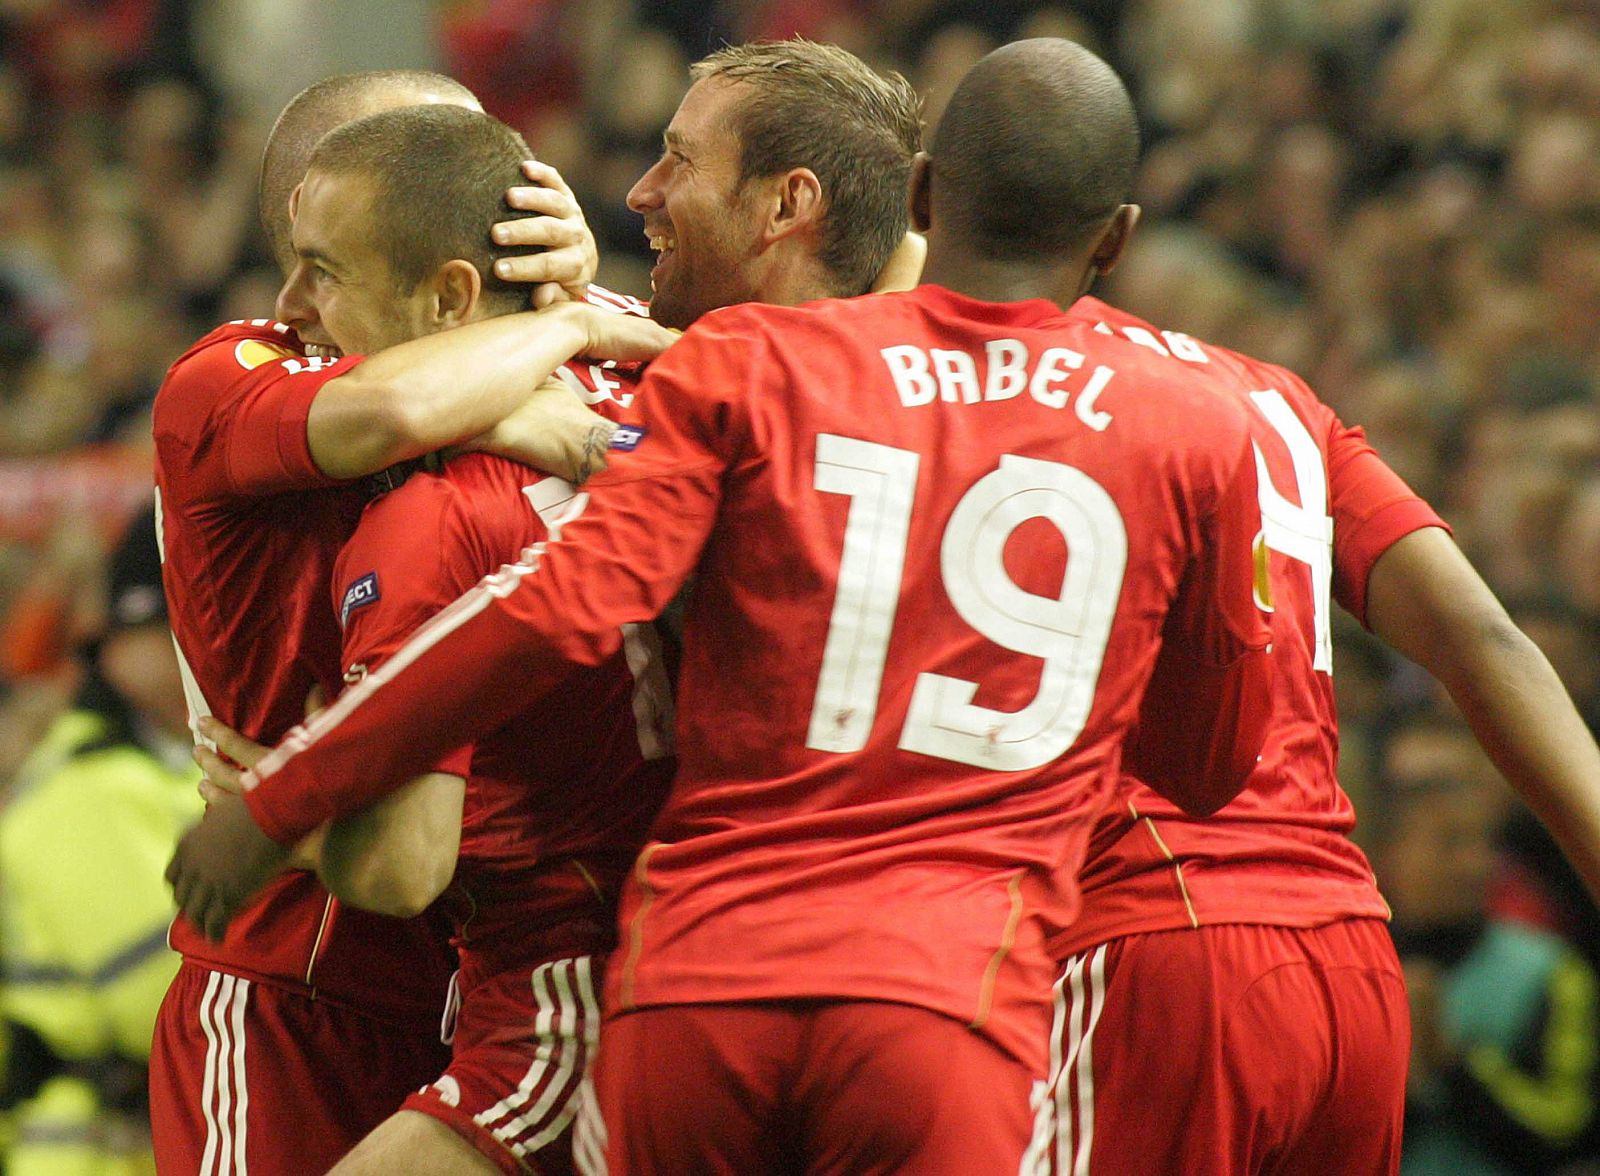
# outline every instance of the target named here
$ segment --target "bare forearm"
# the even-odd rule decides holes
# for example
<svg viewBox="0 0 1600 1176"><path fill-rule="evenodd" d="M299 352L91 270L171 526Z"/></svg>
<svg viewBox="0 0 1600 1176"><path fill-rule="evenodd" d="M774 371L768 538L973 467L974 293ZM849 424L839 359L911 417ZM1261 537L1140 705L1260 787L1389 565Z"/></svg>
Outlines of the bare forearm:
<svg viewBox="0 0 1600 1176"><path fill-rule="evenodd" d="M1517 627L1443 531L1432 529L1405 537L1380 558L1369 580L1368 620L1375 633L1433 674L1449 692L1483 747L1511 785L1551 831L1595 895L1600 898L1600 750L1546 657Z"/></svg>
<svg viewBox="0 0 1600 1176"><path fill-rule="evenodd" d="M503 316L412 340L366 358L348 375L330 382L312 404L307 424L311 453L319 468L332 477L358 477L482 433L520 406L543 380L584 347L588 336L567 305L544 311Z"/></svg>
<svg viewBox="0 0 1600 1176"><path fill-rule="evenodd" d="M1446 650L1447 664L1436 671L1491 759L1555 836L1596 897L1600 899L1600 753L1553 668L1538 648L1507 619L1502 627L1480 634L1464 657Z"/></svg>
<svg viewBox="0 0 1600 1176"><path fill-rule="evenodd" d="M445 889L454 871L459 840L464 785L461 778L436 772L414 780L374 806L329 824L318 867L319 877L333 894L354 906L401 918L419 913Z"/></svg>

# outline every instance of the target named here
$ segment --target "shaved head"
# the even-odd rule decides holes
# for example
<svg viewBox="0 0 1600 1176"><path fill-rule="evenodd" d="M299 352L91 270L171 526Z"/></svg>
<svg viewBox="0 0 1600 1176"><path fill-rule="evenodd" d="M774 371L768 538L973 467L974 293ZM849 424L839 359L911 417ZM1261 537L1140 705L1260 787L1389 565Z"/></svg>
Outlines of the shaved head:
<svg viewBox="0 0 1600 1176"><path fill-rule="evenodd" d="M1130 196L1139 145L1137 122L1130 98L1120 79L1103 60L1074 42L1050 37L1010 43L987 55L965 76L948 104L930 147L935 219L977 255L998 261L1042 260L1072 252L1109 219Z"/></svg>
<svg viewBox="0 0 1600 1176"><path fill-rule="evenodd" d="M277 119L264 149L258 192L260 219L270 247L281 269L287 272L293 266L288 205L290 194L302 180L315 145L329 131L355 119L401 107L430 104L445 104L483 110L471 91L446 75L420 70L384 70L337 75L315 83L291 100Z"/></svg>

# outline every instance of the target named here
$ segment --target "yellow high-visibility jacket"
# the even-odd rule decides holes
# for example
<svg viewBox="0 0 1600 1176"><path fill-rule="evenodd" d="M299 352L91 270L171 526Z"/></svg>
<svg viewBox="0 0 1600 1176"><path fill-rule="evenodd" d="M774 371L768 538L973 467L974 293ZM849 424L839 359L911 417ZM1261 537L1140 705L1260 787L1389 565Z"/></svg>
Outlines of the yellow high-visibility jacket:
<svg viewBox="0 0 1600 1176"><path fill-rule="evenodd" d="M154 737L140 738L96 711L76 710L64 714L23 769L0 817L0 1020L32 1031L61 1061L63 1071L17 1111L4 1161L7 1176L107 1175L150 1169L141 1098L156 1012L179 963L165 940L174 907L162 874L179 837L204 808L195 788L199 775L184 747Z"/></svg>

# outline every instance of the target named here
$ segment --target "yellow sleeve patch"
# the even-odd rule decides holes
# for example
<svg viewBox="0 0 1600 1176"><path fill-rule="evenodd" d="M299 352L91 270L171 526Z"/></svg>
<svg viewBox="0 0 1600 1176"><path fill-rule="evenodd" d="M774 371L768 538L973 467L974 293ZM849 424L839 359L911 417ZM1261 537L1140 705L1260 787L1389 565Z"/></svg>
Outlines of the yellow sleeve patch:
<svg viewBox="0 0 1600 1176"><path fill-rule="evenodd" d="M288 348L255 339L244 339L235 346L235 359L246 370L252 370L267 363L296 356L296 352Z"/></svg>
<svg viewBox="0 0 1600 1176"><path fill-rule="evenodd" d="M1256 535L1253 545L1253 559L1254 567L1253 586L1255 603L1261 610L1269 612L1274 611L1273 597L1270 576L1270 553L1263 532Z"/></svg>

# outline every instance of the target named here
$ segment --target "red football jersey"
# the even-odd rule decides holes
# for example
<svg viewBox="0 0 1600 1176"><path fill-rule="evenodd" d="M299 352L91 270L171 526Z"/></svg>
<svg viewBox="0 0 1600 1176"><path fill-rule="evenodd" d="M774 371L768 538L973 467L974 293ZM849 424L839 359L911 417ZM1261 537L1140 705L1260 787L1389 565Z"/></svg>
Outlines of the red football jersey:
<svg viewBox="0 0 1600 1176"><path fill-rule="evenodd" d="M596 667L576 667L555 691L524 707L508 723L437 766L467 780L458 870L449 906L471 916L458 919L456 939L466 989L477 978L556 950L580 954L607 951L615 944L615 902L671 778L671 690L653 626L629 626L624 650ZM501 458L470 453L450 460L438 473L414 472L402 486L372 502L338 561L333 599L344 627L345 681L354 684L379 667L420 624L462 594L486 574L546 537L545 518L557 516L575 496L570 484Z"/></svg>
<svg viewBox="0 0 1600 1176"><path fill-rule="evenodd" d="M1095 830L1084 874L1084 915L1053 947L1061 960L1114 936L1215 923L1257 923L1307 927L1350 916L1389 917L1366 857L1349 838L1356 815L1336 776L1338 750L1330 624L1332 599L1364 621L1367 576L1379 556L1395 541L1418 528L1445 525L1376 455L1360 429L1348 427L1289 371L1156 328L1115 308L1085 300L1085 308L1110 330L1146 348L1150 368L1180 368L1246 406L1257 451L1264 536L1269 558L1275 676L1272 726L1246 791L1212 818L1195 820L1127 775Z"/></svg>
<svg viewBox="0 0 1600 1176"><path fill-rule="evenodd" d="M360 361L307 359L289 328L266 319L228 324L207 335L172 366L155 400L157 520L170 618L193 720L206 713L260 742L275 743L303 716L306 695L315 683L331 694L338 686L339 628L326 597L334 559L353 529L365 499L363 490L336 486L315 467L305 426L311 401L325 383ZM234 922L222 944L211 943L181 915L170 930L171 945L188 958L247 978L307 989L378 1015L430 1020L438 1016L449 975L448 950L432 921L397 921L343 907L306 871L285 872Z"/></svg>
<svg viewBox="0 0 1600 1176"><path fill-rule="evenodd" d="M1180 371L1152 375L1142 347L1095 331L1096 315L1043 302L993 305L927 286L913 292L790 308L743 306L710 313L650 368L640 389L638 422L551 538L442 612L382 668L263 761L247 802L264 831L289 841L380 780L410 779L444 749L555 684L567 659L591 663L615 650L617 625L654 617L699 561L686 621L678 732L679 775L623 899L623 941L607 984L612 1008L683 1002L834 998L911 1002L978 1027L1028 1065L1042 1067L1051 963L1045 937L1076 912L1075 875L1170 617L1199 677L1228 664L1251 685L1216 737L1242 727L1260 741L1269 671L1267 622L1253 601L1252 542L1259 529L1254 463L1243 408Z"/></svg>

